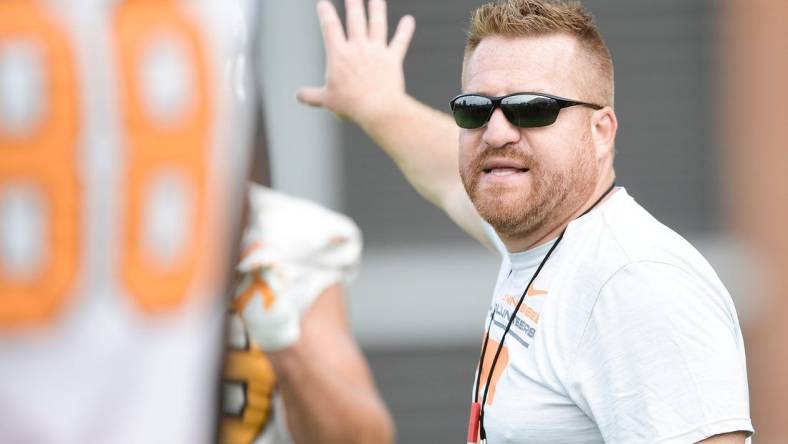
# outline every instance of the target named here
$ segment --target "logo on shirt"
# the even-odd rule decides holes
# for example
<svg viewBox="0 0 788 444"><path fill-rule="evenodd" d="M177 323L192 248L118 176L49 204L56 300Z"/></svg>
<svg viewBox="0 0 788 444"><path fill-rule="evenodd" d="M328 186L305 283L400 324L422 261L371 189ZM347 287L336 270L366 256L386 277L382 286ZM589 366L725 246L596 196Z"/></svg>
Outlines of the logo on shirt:
<svg viewBox="0 0 788 444"><path fill-rule="evenodd" d="M509 356L508 349L505 345L501 348L501 352L492 374L487 394L486 405L492 406L494 401L497 384L509 363ZM481 384L480 391L480 401L484 394L484 390L485 384L488 378L494 357L499 346L499 342L495 341L493 338L489 338L487 346L487 352L484 356L484 361L482 364L480 379Z"/></svg>
<svg viewBox="0 0 788 444"><path fill-rule="evenodd" d="M535 335L536 329L527 321L523 320L521 316L515 316L507 335L518 341L523 347L528 348L530 345L530 341ZM511 310L502 304L496 303L494 307L493 318L493 324L504 331L511 318Z"/></svg>
<svg viewBox="0 0 788 444"><path fill-rule="evenodd" d="M544 290L537 289L533 287L529 287L527 292L526 295L527 297L542 296L548 294L548 291Z"/></svg>
<svg viewBox="0 0 788 444"><path fill-rule="evenodd" d="M518 313L524 316L535 324L538 324L540 316L539 312L534 308L525 302L519 307ZM512 308L516 306L519 300L512 295L506 295L503 299L504 303Z"/></svg>

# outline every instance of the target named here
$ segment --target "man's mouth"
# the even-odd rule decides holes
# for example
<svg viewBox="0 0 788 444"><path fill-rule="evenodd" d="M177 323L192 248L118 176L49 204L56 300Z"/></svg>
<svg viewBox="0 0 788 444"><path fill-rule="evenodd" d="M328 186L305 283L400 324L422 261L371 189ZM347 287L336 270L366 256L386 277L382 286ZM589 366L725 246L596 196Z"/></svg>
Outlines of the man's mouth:
<svg viewBox="0 0 788 444"><path fill-rule="evenodd" d="M503 177L508 176L519 173L524 173L530 171L526 168L502 167L497 167L495 168L484 169L483 172L486 174L491 174L498 177Z"/></svg>

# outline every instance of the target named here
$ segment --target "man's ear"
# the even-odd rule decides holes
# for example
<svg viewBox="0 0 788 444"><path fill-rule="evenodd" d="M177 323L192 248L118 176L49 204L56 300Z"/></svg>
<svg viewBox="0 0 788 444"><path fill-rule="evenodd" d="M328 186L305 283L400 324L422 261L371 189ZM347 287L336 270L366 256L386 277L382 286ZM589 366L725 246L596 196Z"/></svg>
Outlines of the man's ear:
<svg viewBox="0 0 788 444"><path fill-rule="evenodd" d="M611 156L614 148L615 141L618 125L617 118L612 107L608 106L600 110L595 111L592 115L590 123L591 125L591 136L596 152L596 156L598 160Z"/></svg>

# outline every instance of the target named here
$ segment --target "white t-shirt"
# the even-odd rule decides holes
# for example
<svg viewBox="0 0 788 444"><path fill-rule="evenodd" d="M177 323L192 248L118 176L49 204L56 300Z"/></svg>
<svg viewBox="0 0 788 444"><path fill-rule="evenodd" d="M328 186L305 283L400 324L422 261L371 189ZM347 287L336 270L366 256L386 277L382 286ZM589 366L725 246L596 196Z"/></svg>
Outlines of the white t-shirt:
<svg viewBox="0 0 788 444"><path fill-rule="evenodd" d="M592 211L570 223L564 237L532 285L508 334L493 375L483 417L488 443L690 443L729 431L754 431L750 422L744 348L735 308L728 293L710 265L687 241L657 221L621 188ZM521 253L508 253L490 226L487 232L504 257L485 326L492 325L479 392L481 401L489 368L510 315L536 269L554 241Z"/></svg>

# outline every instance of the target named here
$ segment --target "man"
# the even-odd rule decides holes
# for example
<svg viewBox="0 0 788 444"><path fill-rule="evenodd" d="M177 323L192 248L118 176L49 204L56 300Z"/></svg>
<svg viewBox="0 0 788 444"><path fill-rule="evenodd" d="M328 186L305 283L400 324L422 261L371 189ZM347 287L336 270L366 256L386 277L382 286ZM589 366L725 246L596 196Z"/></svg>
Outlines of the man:
<svg viewBox="0 0 788 444"><path fill-rule="evenodd" d="M361 253L361 233L349 218L307 201L282 194L258 185L251 185L249 216L243 240L243 255L238 265L239 281L231 311L228 340L230 345L225 372L225 394L222 442L229 444L341 443L392 443L393 428L387 411L379 397L367 365L350 333L344 302L344 283L356 273Z"/></svg>
<svg viewBox="0 0 788 444"><path fill-rule="evenodd" d="M368 24L361 0L347 0L347 37L333 7L324 0L317 5L328 58L325 86L300 90L299 100L329 109L358 123L395 161L412 185L426 198L444 210L464 231L504 256L490 310L485 321L486 332L473 395L468 441L507 442L689 442L742 443L751 432L743 345L735 310L728 294L707 262L682 238L658 222L620 188L615 186L613 161L617 119L613 107L613 69L611 57L589 14L579 5L537 0L510 0L483 5L473 13L462 73L463 94L451 101L454 121L406 96L401 66L413 29L413 19L403 18L390 44L386 42L384 1L370 0Z"/></svg>

